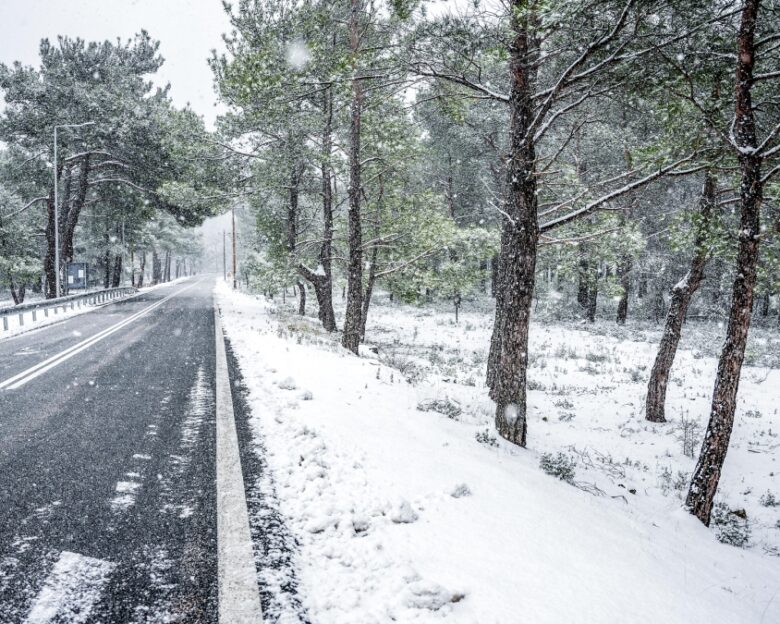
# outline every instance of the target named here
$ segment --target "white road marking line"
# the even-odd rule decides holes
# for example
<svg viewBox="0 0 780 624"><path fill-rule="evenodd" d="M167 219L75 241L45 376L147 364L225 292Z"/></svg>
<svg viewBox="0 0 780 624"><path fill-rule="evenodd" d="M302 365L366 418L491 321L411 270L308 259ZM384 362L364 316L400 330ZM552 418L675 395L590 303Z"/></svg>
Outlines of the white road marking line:
<svg viewBox="0 0 780 624"><path fill-rule="evenodd" d="M103 588L117 564L111 562L63 551L33 603L24 624L47 624L56 619L74 624L80 624L88 620L94 605L99 599Z"/></svg>
<svg viewBox="0 0 780 624"><path fill-rule="evenodd" d="M27 383L107 337L164 304L165 302L200 283L199 281L175 292L129 317L76 344L12 377L0 382L0 389L18 389Z"/></svg>
<svg viewBox="0 0 780 624"><path fill-rule="evenodd" d="M219 313L215 307L216 359L216 415L217 427L216 436L217 466L218 590L219 624L261 624L263 620L253 550L241 465L223 333Z"/></svg>
<svg viewBox="0 0 780 624"><path fill-rule="evenodd" d="M142 483L135 481L118 481L115 488L116 495L110 500L109 504L112 510L117 512L121 511L125 511L135 504L138 490L142 487Z"/></svg>

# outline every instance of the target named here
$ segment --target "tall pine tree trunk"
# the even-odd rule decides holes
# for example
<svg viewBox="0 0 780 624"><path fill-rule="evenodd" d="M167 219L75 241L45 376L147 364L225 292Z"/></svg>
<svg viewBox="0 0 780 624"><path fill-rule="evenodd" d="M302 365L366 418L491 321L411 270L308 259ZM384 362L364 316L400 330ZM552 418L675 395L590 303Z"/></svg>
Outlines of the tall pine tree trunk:
<svg viewBox="0 0 780 624"><path fill-rule="evenodd" d="M693 295L699 287L704 277L704 270L709 253L707 246L707 239L710 221L715 202L716 184L712 175L708 172L705 177L700 203L694 247L694 253L688 273L672 290L670 304L658 352L651 372L646 399L646 420L654 422L665 422L665 401L670 370L673 364L680 339L682 327Z"/></svg>
<svg viewBox="0 0 780 624"><path fill-rule="evenodd" d="M577 302L583 311L587 311L589 297L588 296L589 274L589 262L587 254L587 248L581 245L577 267L577 278L578 282L577 293Z"/></svg>
<svg viewBox="0 0 780 624"><path fill-rule="evenodd" d="M627 254L620 259L616 268L616 273L621 289L621 294L617 307L616 322L620 325L624 325L627 318L631 283L630 278L630 273L633 265L632 258Z"/></svg>
<svg viewBox="0 0 780 624"><path fill-rule="evenodd" d="M350 112L350 135L349 158L350 179L348 193L348 251L347 274L347 303L342 341L341 345L358 355L361 335L363 280L362 230L360 197L361 193L361 124L363 101L363 89L359 77L355 75L352 80L352 94ZM360 23L361 0L351 0L351 9L349 21L350 48L353 59L353 70L356 74L359 71Z"/></svg>
<svg viewBox="0 0 780 624"><path fill-rule="evenodd" d="M138 288L142 288L144 285L145 272L146 260L146 255L147 255L144 249L140 254L139 271L139 275L137 285Z"/></svg>
<svg viewBox="0 0 780 624"><path fill-rule="evenodd" d="M763 197L761 173L762 157L757 152L758 145L751 90L756 49L754 40L760 0L745 0L742 10L738 41L735 98L736 102L733 131L737 147L741 173L740 196L740 228L738 236L737 264L725 343L720 357L713 394L710 418L686 501L691 513L708 525L733 426L738 388L751 319L751 312L757 275L757 265L760 235L760 214Z"/></svg>
<svg viewBox="0 0 780 624"><path fill-rule="evenodd" d="M599 265L598 261L590 261L588 265L588 270L586 276L587 291L586 312L586 318L589 323L594 323L596 318L598 298L599 272Z"/></svg>
<svg viewBox="0 0 780 624"><path fill-rule="evenodd" d="M510 70L510 120L509 157L507 165L505 213L503 219L497 290L497 306L489 359L488 380L491 398L496 404L495 420L498 433L509 441L522 446L526 443L527 421L526 379L528 356L528 341L539 233L537 215L537 185L535 171L536 154L532 136L528 131L533 117L532 83L533 79L530 49L532 42L528 30L529 13L524 0L512 0L510 4L512 37L509 48Z"/></svg>
<svg viewBox="0 0 780 624"><path fill-rule="evenodd" d="M761 308L760 313L763 318L767 318L769 316L770 308L770 293L766 292L762 294L761 303Z"/></svg>
<svg viewBox="0 0 780 624"><path fill-rule="evenodd" d="M112 276L112 281L111 285L115 288L120 286L121 282L123 267L123 259L122 254L117 254L114 258L114 262Z"/></svg>
<svg viewBox="0 0 780 624"><path fill-rule="evenodd" d="M306 310L306 292L305 287L303 282L299 280L297 283L297 287L299 292L299 301L298 314L301 316L305 316Z"/></svg>
<svg viewBox="0 0 780 624"><path fill-rule="evenodd" d="M333 204L332 172L331 165L333 101L332 86L328 85L324 90L323 99L323 112L324 122L322 140L323 150L321 166L321 173L323 208L323 238L319 254L319 266L317 271L312 271L302 264L298 264L298 271L311 284L314 289L318 305L318 318L326 331L331 332L336 330L335 314L333 309L332 276Z"/></svg>
<svg viewBox="0 0 780 624"><path fill-rule="evenodd" d="M153 248L152 253L152 283L155 285L160 283L162 278L161 262L156 248Z"/></svg>

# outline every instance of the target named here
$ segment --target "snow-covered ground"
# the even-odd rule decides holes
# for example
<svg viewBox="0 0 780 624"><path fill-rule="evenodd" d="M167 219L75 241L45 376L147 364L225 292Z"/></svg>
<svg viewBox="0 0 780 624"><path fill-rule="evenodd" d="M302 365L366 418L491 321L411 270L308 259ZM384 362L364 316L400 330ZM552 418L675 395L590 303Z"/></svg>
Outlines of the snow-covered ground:
<svg viewBox="0 0 780 624"><path fill-rule="evenodd" d="M257 297L231 291L220 282L216 295L249 392L253 433L266 451L281 509L298 544L297 571L303 601L313 622L338 624L386 622L541 623L680 622L764 623L780 621L780 512L766 492L780 497L777 472L780 370L749 367L744 371L736 426L720 490L727 524L707 530L682 509L682 499L706 419L715 365L706 344L718 342L717 327L699 331L680 354L670 387L667 425L651 425L642 419L644 391L655 348L650 342L631 342L618 332L536 323L532 329L530 385L529 448L524 451L494 438L491 407L483 383L491 317L485 312L464 313L456 326L450 313L400 306L376 305L369 315L369 348L361 359L347 353L310 318L302 318ZM539 464L545 453L564 455L553 467L575 467L567 482L544 473ZM754 341L756 363L770 359L777 345L767 338ZM720 543L717 536L738 541L746 535L741 509L746 513L751 533L745 549Z"/></svg>

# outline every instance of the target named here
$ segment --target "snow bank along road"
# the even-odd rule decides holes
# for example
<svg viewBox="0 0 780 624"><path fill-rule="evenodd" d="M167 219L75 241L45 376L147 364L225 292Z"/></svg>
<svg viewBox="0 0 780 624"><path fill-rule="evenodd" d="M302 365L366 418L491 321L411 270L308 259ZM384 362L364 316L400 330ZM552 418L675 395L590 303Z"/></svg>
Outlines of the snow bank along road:
<svg viewBox="0 0 780 624"><path fill-rule="evenodd" d="M0 623L195 622L261 622L229 383L218 318L213 309L213 279L204 278L175 284L15 338L0 341Z"/></svg>

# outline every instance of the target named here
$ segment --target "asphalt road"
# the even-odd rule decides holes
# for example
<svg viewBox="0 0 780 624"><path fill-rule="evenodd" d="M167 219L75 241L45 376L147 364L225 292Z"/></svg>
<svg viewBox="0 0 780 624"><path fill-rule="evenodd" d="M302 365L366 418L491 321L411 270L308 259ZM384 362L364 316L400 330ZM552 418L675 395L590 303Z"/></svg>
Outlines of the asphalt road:
<svg viewBox="0 0 780 624"><path fill-rule="evenodd" d="M215 458L215 341L211 278L196 278L170 285L30 333L0 341L0 384L134 315L155 303L159 305L92 345L74 350L72 357L0 389L0 623L217 622L217 572Z"/></svg>

